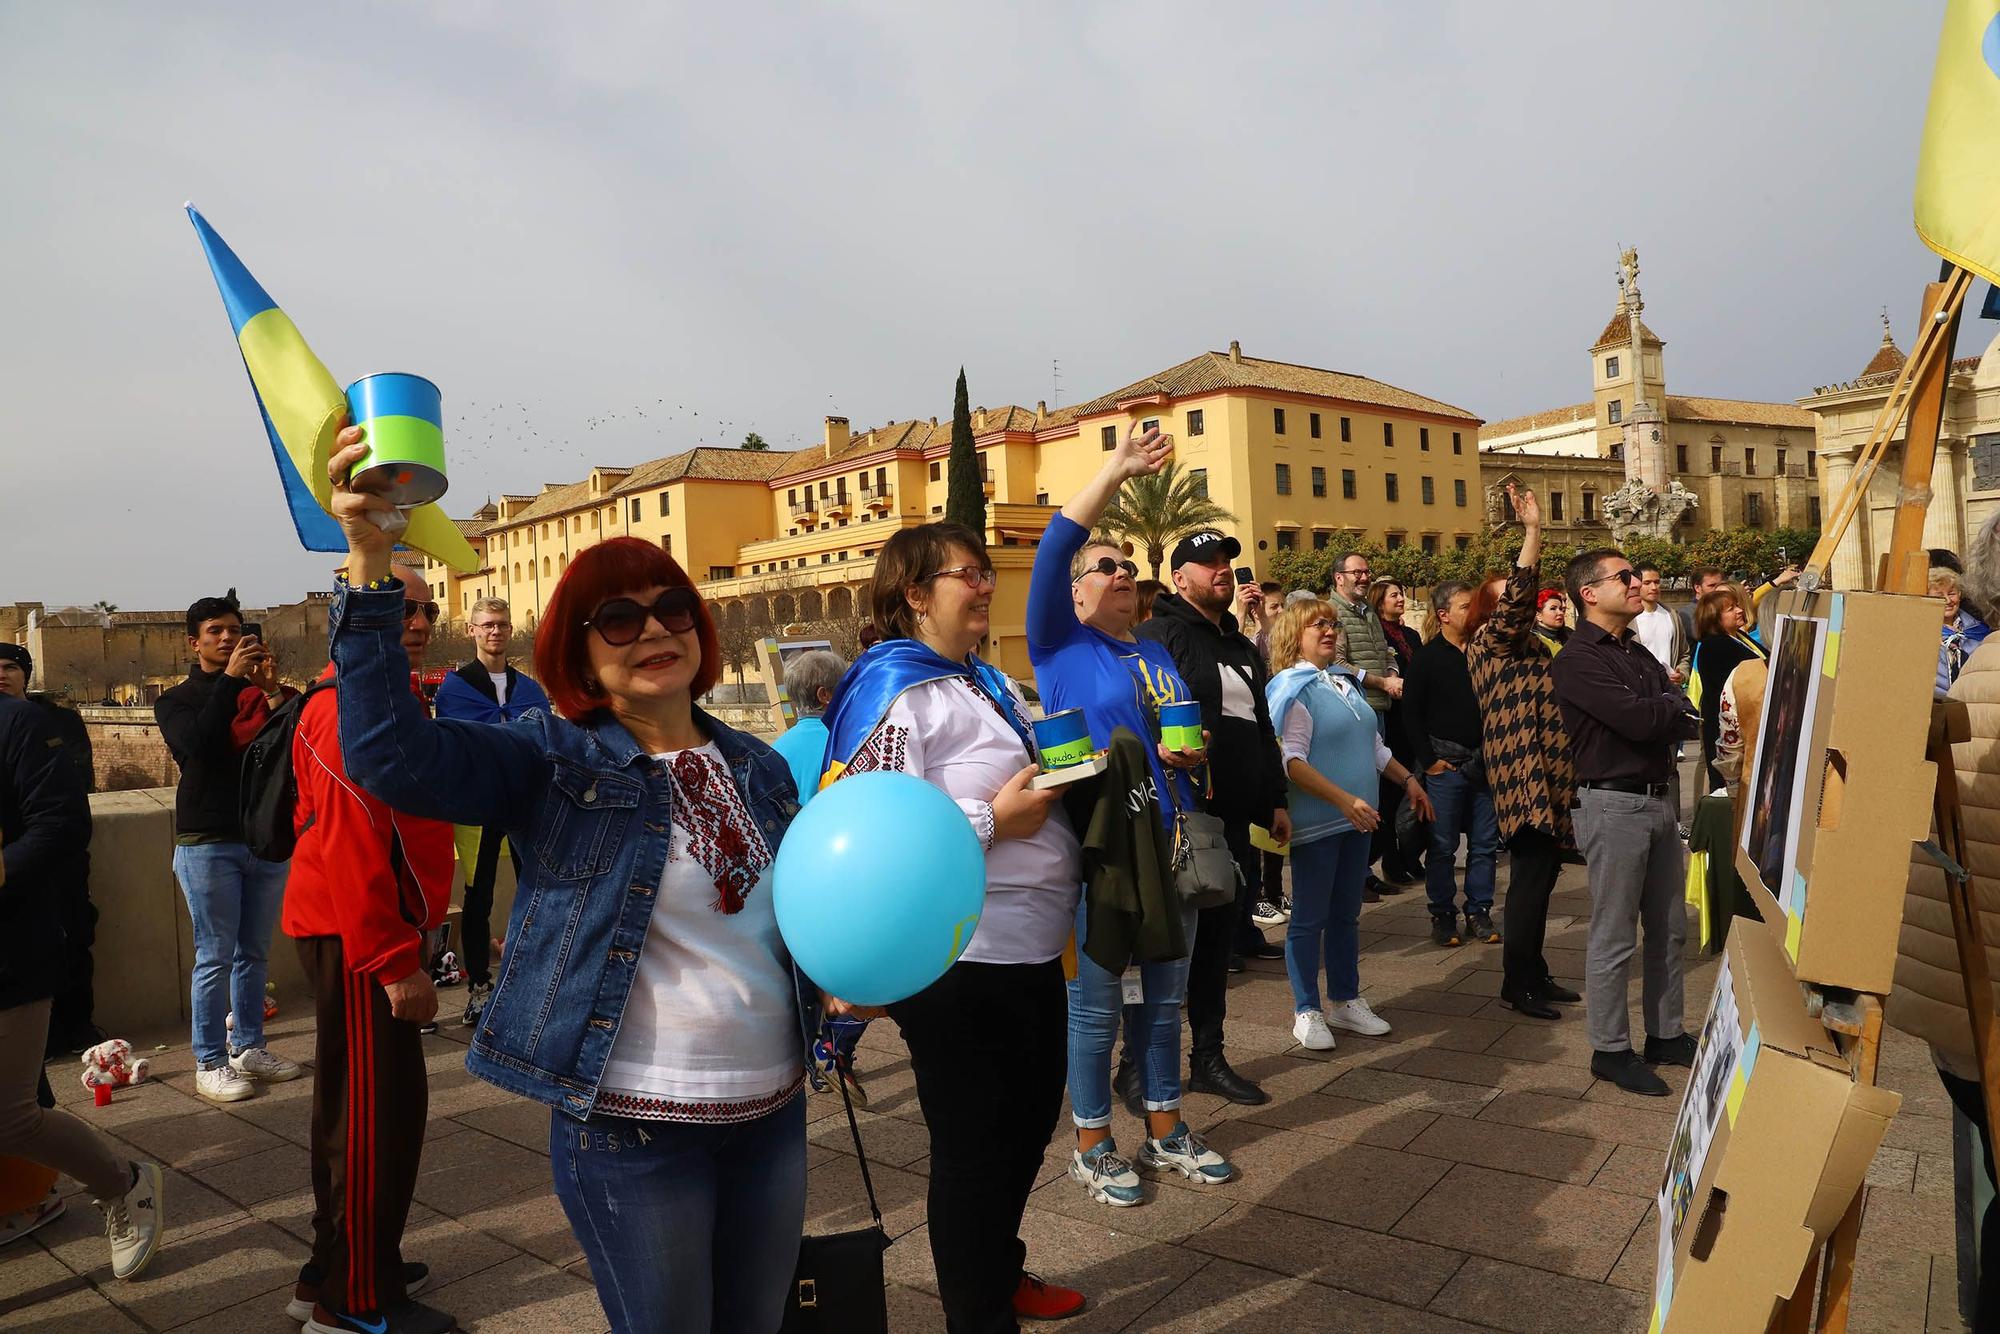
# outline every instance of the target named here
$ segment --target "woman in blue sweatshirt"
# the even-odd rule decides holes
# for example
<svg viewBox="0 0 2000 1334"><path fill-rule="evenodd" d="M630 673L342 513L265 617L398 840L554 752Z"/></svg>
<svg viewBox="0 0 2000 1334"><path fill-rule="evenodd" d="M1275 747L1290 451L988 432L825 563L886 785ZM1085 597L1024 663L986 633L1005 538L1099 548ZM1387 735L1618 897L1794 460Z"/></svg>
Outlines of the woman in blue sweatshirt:
<svg viewBox="0 0 2000 1334"><path fill-rule="evenodd" d="M1327 670L1342 658L1343 643L1336 612L1330 604L1318 600L1293 604L1283 612L1270 637L1272 676L1267 688L1271 720L1278 731L1290 792L1293 914L1287 927L1286 962L1295 1002L1294 1037L1308 1050L1333 1050L1332 1026L1367 1036L1385 1035L1390 1029L1359 994L1358 923L1373 831L1382 817L1365 796L1376 794L1381 776L1402 787L1421 820L1434 818L1425 790L1382 742L1368 700L1347 676ZM1319 977L1323 960L1330 997L1322 1010Z"/></svg>
<svg viewBox="0 0 2000 1334"><path fill-rule="evenodd" d="M1121 725L1154 744L1152 774L1163 819L1171 830L1175 806L1194 810L1196 798L1187 772L1203 762L1202 751L1172 752L1159 744L1158 707L1193 699L1164 645L1135 637L1137 569L1118 546L1089 532L1126 479L1159 472L1172 453L1171 437L1135 428L1091 480L1054 515L1036 554L1026 610L1029 651L1046 711L1082 708L1095 747L1102 749ZM1075 976L1069 983L1069 1090L1078 1139L1069 1170L1091 1198L1115 1207L1143 1203L1139 1177L1117 1150L1111 1132L1111 1053L1122 1009L1123 979L1098 966L1078 947ZM1137 1157L1140 1164L1176 1172L1198 1185L1228 1181L1234 1169L1181 1120L1180 1006L1186 985L1188 958L1134 966L1143 1000L1135 1008L1147 1134ZM1085 943L1088 903L1079 903L1076 944ZM1196 924L1189 912L1182 924L1191 946Z"/></svg>

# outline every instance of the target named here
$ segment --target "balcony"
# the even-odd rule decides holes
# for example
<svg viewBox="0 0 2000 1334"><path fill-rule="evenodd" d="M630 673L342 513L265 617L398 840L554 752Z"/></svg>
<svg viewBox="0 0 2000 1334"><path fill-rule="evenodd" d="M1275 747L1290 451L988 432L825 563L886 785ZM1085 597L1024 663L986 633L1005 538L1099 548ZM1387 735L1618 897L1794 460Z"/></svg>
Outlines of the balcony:
<svg viewBox="0 0 2000 1334"><path fill-rule="evenodd" d="M893 502L893 485L886 483L876 487L865 483L860 488L861 503L868 509L878 511L886 511Z"/></svg>
<svg viewBox="0 0 2000 1334"><path fill-rule="evenodd" d="M995 493L995 477L990 467L982 470L981 477L983 493L989 500Z"/></svg>
<svg viewBox="0 0 2000 1334"><path fill-rule="evenodd" d="M818 502L822 507L823 515L829 519L849 518L852 513L852 503L848 494L843 490L830 497L821 497Z"/></svg>
<svg viewBox="0 0 2000 1334"><path fill-rule="evenodd" d="M816 525L819 518L817 501L810 497L802 502L794 502L788 507L794 520L806 526Z"/></svg>

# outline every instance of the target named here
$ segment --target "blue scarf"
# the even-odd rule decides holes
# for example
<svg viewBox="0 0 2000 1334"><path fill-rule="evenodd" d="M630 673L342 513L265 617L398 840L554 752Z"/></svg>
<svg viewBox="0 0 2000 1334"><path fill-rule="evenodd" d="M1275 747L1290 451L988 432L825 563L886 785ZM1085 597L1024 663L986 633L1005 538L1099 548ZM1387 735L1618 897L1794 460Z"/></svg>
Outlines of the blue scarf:
<svg viewBox="0 0 2000 1334"><path fill-rule="evenodd" d="M1359 708L1353 690L1343 691L1332 685L1332 677L1349 677L1352 669L1337 663L1327 669L1314 668L1310 663L1301 662L1271 677L1266 686L1269 714L1274 731L1282 732L1284 718L1291 705L1314 683L1323 683L1354 712Z"/></svg>
<svg viewBox="0 0 2000 1334"><path fill-rule="evenodd" d="M971 654L960 664L948 660L916 639L885 639L861 655L843 677L823 718L830 734L823 766L822 785L846 766L871 735L896 699L918 685L953 677L964 679L991 703L1019 737L1030 758L1035 754L1028 720L1020 711L1003 673Z"/></svg>

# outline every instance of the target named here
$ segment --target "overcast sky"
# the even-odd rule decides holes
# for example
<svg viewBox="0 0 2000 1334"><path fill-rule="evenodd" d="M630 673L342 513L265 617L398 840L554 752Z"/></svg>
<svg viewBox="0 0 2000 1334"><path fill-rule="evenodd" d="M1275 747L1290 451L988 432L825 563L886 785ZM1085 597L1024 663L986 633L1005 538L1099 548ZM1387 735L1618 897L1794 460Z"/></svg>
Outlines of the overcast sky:
<svg viewBox="0 0 2000 1334"><path fill-rule="evenodd" d="M496 494L759 432L778 447L810 442L827 412L867 425L947 412L961 362L976 403L1076 402L1237 338L1248 353L1371 375L1496 419L1588 397L1586 349L1612 311L1617 246L1641 247L1648 322L1664 339L1675 392L1787 400L1861 370L1887 304L1906 347L1922 285L1937 272L1910 228L1911 187L1941 4L1073 4L945 5L62 5L0 0L0 251L3 255L0 599L174 607L233 583L254 603L330 586L330 559L298 549L227 321L181 202L194 199L343 382L375 369L416 370L444 387L454 515ZM1959 354L1982 349L1993 327L1970 322Z"/></svg>

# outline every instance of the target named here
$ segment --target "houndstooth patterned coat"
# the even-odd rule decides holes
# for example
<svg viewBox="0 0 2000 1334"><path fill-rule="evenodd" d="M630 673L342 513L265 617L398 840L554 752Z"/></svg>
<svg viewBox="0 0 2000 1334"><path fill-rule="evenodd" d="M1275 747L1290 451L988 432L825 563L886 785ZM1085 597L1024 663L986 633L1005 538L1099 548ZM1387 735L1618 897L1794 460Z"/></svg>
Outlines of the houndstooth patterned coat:
<svg viewBox="0 0 2000 1334"><path fill-rule="evenodd" d="M1536 569L1517 567L1511 572L1498 606L1467 646L1467 666L1483 712L1483 753L1503 843L1523 828L1534 828L1554 837L1565 851L1577 848L1570 811L1576 795L1576 778L1567 734L1556 699L1549 667L1554 654L1532 631L1538 580Z"/></svg>

